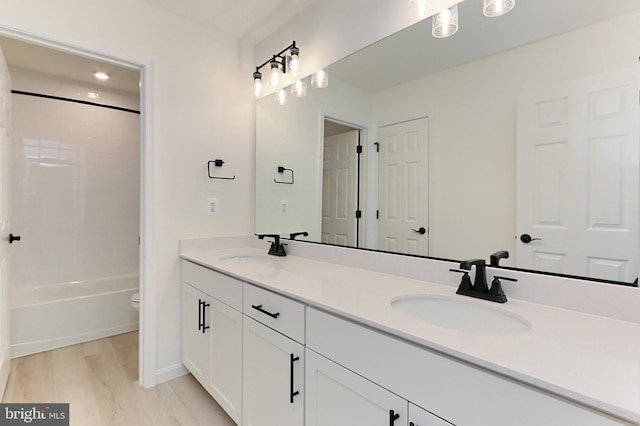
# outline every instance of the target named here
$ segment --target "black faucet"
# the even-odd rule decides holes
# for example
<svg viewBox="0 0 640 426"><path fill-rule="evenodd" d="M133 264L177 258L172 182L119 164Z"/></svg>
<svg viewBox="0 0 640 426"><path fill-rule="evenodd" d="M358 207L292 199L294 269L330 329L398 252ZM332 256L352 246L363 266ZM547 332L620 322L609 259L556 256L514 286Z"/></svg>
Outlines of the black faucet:
<svg viewBox="0 0 640 426"><path fill-rule="evenodd" d="M303 232L299 232L293 233L290 234L290 239L294 241L297 236L307 236L309 235L308 232L304 231Z"/></svg>
<svg viewBox="0 0 640 426"><path fill-rule="evenodd" d="M490 265L493 266L499 266L500 259L508 259L509 257L509 252L504 250L502 250L492 254L490 257Z"/></svg>
<svg viewBox="0 0 640 426"><path fill-rule="evenodd" d="M463 295L500 303L505 303L507 299L502 288L499 278L516 281L514 279L503 277L495 277L490 288L488 287L486 277L486 263L484 259L473 259L460 262L460 270L451 270L455 272L460 272L464 274L460 285L456 293ZM468 273L472 266L476 266L474 279L471 283Z"/></svg>
<svg viewBox="0 0 640 426"><path fill-rule="evenodd" d="M280 243L280 235L276 234L259 234L258 237L259 239L263 239L266 237L275 238L271 245L270 249L268 253L269 255L280 256L286 256L286 252L285 252L283 244Z"/></svg>

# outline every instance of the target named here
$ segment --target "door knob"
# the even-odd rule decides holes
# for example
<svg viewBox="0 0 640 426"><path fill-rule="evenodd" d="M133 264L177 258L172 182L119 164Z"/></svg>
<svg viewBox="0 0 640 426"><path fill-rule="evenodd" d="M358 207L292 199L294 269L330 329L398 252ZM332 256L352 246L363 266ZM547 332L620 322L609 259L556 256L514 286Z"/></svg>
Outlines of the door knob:
<svg viewBox="0 0 640 426"><path fill-rule="evenodd" d="M523 234L520 236L520 240L524 243L527 244L531 242L531 241L540 240L542 239L540 238L533 238L528 234Z"/></svg>
<svg viewBox="0 0 640 426"><path fill-rule="evenodd" d="M19 236L15 236L12 234L10 234L9 237L9 242L10 244L14 242L15 241L20 241L21 239L21 237Z"/></svg>
<svg viewBox="0 0 640 426"><path fill-rule="evenodd" d="M422 235L426 233L426 229L424 227L420 227L420 228L416 230L417 229L410 229L413 231Z"/></svg>

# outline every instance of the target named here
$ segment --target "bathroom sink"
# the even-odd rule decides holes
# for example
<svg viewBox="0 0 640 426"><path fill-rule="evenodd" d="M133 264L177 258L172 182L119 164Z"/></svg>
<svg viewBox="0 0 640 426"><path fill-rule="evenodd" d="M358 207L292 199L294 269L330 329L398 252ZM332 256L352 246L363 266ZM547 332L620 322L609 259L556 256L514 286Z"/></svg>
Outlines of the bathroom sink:
<svg viewBox="0 0 640 426"><path fill-rule="evenodd" d="M391 305L394 309L403 314L423 322L440 327L477 334L502 335L510 335L524 333L531 329L531 325L525 318L497 307L485 304L494 302L485 302L469 300L464 296L455 297L431 295L400 296L392 300Z"/></svg>
<svg viewBox="0 0 640 426"><path fill-rule="evenodd" d="M272 259L265 255L238 255L236 256L229 256L220 258L221 261L226 262L232 263L253 264L272 264Z"/></svg>

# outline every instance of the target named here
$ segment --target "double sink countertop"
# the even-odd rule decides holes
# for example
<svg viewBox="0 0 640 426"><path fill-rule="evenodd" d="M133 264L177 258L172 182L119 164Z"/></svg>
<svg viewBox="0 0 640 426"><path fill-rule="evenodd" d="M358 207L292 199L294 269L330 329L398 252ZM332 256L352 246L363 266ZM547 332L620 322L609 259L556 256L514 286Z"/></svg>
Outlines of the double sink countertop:
<svg viewBox="0 0 640 426"><path fill-rule="evenodd" d="M291 255L284 257L267 256L263 250L248 247L220 250L181 252L182 258L292 298L302 302L455 358L557 394L635 423L640 423L640 324L612 319L513 299L502 305L455 294L456 289L448 286ZM506 335L486 334L441 327L411 317L393 308L391 302L405 297L419 295L445 299L460 298L462 303L503 313L507 316L524 318L530 325L529 331Z"/></svg>

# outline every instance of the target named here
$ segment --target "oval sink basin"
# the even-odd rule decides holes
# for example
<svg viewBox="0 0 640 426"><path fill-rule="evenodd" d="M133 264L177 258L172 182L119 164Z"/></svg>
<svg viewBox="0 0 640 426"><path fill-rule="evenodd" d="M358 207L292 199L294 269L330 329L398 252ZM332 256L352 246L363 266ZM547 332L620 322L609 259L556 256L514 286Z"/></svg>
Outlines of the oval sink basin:
<svg viewBox="0 0 640 426"><path fill-rule="evenodd" d="M224 257L220 258L221 261L226 262L234 263L253 264L268 264L273 263L271 259L265 255L264 256L258 255L240 255L236 256L232 256Z"/></svg>
<svg viewBox="0 0 640 426"><path fill-rule="evenodd" d="M417 295L413 296L402 296L392 300L391 305L394 309L403 314L423 322L440 327L477 334L504 335L510 335L524 333L531 329L531 324L523 317L493 306L483 306L471 300L467 301L465 296L454 297L431 295Z"/></svg>

